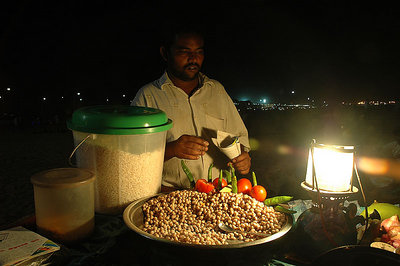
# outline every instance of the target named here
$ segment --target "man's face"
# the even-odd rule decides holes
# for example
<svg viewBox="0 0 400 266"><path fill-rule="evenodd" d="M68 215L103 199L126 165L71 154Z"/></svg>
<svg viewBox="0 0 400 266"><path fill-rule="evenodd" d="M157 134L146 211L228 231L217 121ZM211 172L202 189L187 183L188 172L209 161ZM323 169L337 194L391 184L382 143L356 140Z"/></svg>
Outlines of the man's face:
<svg viewBox="0 0 400 266"><path fill-rule="evenodd" d="M201 68L204 58L204 41L202 37L195 34L185 34L175 37L175 43L171 47L167 57L168 70L175 77L184 81L190 81L196 79Z"/></svg>

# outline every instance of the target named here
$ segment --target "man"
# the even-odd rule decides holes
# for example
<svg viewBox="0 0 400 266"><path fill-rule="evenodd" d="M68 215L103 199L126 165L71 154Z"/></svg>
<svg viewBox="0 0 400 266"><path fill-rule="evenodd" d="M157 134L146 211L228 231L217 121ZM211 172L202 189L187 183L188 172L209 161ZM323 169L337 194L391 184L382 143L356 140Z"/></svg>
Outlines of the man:
<svg viewBox="0 0 400 266"><path fill-rule="evenodd" d="M162 191L167 191L171 188L189 188L189 182L181 167L180 161L184 160L196 179L207 178L207 174L210 164L214 163L213 178L219 177L219 169L228 169L227 164L231 162L237 173L245 175L250 171L251 159L248 153L250 149L247 130L231 99L223 87L218 81L210 79L200 72L204 58L204 39L200 33L191 29L182 28L173 33L160 48L161 55L166 64L166 71L160 79L146 85L140 89L131 104L133 105L157 108L163 110L173 122L173 128L167 132L167 142L165 152L162 187ZM211 142L211 138L216 136L217 129L239 137L242 148L242 153L231 161Z"/></svg>

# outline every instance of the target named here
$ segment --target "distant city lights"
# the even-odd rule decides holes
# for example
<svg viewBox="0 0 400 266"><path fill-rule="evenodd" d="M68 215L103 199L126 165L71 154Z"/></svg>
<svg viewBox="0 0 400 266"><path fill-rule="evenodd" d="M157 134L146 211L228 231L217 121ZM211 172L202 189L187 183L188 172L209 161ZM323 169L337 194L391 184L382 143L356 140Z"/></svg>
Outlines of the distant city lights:
<svg viewBox="0 0 400 266"><path fill-rule="evenodd" d="M261 110L265 111L274 110L282 111L287 110L304 109L314 109L325 108L329 106L328 102L324 101L319 104L315 104L313 99L311 104L293 103L295 104L275 103L266 103L265 99L260 99L256 102L246 101L234 102L239 111L244 110ZM384 106L391 105L400 104L400 101L391 100L389 101L362 101L355 103L342 101L338 103L345 106L359 105L370 106Z"/></svg>
<svg viewBox="0 0 400 266"><path fill-rule="evenodd" d="M390 108L394 107L398 108L400 106L400 102L397 98L392 98L391 100L375 99L368 98L368 100L345 100L335 101L325 98L325 100L316 98L313 95L309 96L301 97L295 89L290 90L286 90L286 94L281 100L275 99L269 95L242 96L233 99L235 105L239 111L246 110L255 110L266 111L273 110L280 111L302 109L314 110L327 108L329 106L336 106L340 105L344 107L353 108L357 106L361 108ZM36 96L36 101L41 102L43 106L47 106L52 107L57 104L76 104L77 101L81 105L92 101L89 96L86 97L89 93L79 91L75 88L69 95L64 92L59 92L63 95ZM0 89L0 107L4 109L14 105L19 99L18 94L22 93L17 89L5 86ZM111 95L111 98L105 95L101 98L108 104L119 102L125 102L130 97L128 94L121 92L123 88L116 95Z"/></svg>

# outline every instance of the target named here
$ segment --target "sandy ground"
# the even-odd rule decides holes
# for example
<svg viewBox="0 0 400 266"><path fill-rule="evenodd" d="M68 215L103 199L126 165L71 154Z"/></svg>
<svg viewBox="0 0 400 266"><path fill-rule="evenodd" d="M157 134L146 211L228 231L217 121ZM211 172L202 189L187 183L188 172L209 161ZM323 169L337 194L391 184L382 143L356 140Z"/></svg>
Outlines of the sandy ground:
<svg viewBox="0 0 400 266"><path fill-rule="evenodd" d="M316 138L319 143L344 144L355 144L359 155L373 155L380 146L392 140L392 130L399 125L399 110L368 110L364 109L350 110L341 108L313 111L307 110L301 111L269 112L251 112L241 113L248 128L253 149L251 153L252 161L252 170L256 172L258 179L258 183L266 186L269 196L282 195L292 195L296 198L308 199L308 195L300 187L300 183L304 180L305 176L308 147L312 139ZM0 174L0 226L11 223L34 213L33 187L30 181L30 177L37 172L48 169L62 167L68 167L67 159L73 148L73 140L71 132L62 127L57 130L53 128L17 129L10 127L2 127L0 133L0 159L1 163ZM362 172L371 201L380 195L392 196L383 200L399 201L400 197L391 195L390 190L381 189L371 186L366 177Z"/></svg>

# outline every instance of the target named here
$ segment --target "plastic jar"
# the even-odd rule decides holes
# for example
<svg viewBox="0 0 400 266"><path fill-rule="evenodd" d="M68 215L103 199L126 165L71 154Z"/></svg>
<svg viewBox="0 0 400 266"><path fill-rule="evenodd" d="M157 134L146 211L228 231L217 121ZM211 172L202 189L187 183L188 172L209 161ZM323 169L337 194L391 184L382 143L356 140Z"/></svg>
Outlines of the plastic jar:
<svg viewBox="0 0 400 266"><path fill-rule="evenodd" d="M31 181L34 187L34 194L36 222L38 232L43 235L54 241L62 243L71 243L82 239L90 235L94 228L94 182L95 178L92 172L84 169L72 168L57 168L37 173L31 177Z"/></svg>
<svg viewBox="0 0 400 266"><path fill-rule="evenodd" d="M95 212L106 214L121 214L125 208L134 200L159 193L161 189L161 183L167 130L172 127L172 123L163 111L157 109L133 106L105 106L95 106L80 108L73 113L72 118L68 123L68 128L72 130L75 144L77 167L89 169L96 174L95 188Z"/></svg>

